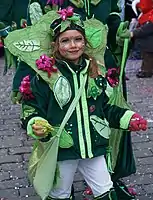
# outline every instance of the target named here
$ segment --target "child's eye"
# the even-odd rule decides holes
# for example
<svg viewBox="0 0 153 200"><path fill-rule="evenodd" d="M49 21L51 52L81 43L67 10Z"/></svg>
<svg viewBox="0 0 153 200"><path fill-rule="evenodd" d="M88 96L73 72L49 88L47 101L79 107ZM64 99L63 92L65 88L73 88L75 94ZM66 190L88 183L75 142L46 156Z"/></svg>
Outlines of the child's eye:
<svg viewBox="0 0 153 200"><path fill-rule="evenodd" d="M69 42L69 39L65 39L61 40L61 43L65 43Z"/></svg>
<svg viewBox="0 0 153 200"><path fill-rule="evenodd" d="M84 39L81 37L79 37L74 40L78 41L82 41Z"/></svg>

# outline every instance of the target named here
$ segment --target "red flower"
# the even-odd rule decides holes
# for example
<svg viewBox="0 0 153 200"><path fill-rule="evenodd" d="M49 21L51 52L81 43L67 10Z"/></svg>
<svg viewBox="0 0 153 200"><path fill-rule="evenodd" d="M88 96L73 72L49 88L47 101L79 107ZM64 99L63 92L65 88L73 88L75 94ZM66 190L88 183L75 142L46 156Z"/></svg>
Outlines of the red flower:
<svg viewBox="0 0 153 200"><path fill-rule="evenodd" d="M106 77L110 85L113 87L117 86L119 83L119 79L120 69L118 68L111 68L110 70L109 68L106 74Z"/></svg>
<svg viewBox="0 0 153 200"><path fill-rule="evenodd" d="M19 88L19 90L23 97L23 99L33 99L34 97L30 88L30 76L29 75L25 77L24 77Z"/></svg>
<svg viewBox="0 0 153 200"><path fill-rule="evenodd" d="M36 62L37 67L39 70L46 71L48 73L48 77L50 77L52 72L57 72L57 68L54 66L55 62L55 60L52 56L51 58L44 54L45 55L40 56L40 59L37 59Z"/></svg>

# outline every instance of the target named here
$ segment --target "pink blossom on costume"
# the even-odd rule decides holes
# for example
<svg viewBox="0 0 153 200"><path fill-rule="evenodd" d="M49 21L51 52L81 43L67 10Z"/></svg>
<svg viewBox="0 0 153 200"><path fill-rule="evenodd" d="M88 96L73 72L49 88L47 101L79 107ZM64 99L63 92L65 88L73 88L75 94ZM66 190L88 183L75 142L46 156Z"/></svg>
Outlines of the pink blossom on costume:
<svg viewBox="0 0 153 200"><path fill-rule="evenodd" d="M45 55L40 56L40 58L36 60L36 64L38 69L44 71L46 71L48 73L48 77L51 77L51 73L53 72L57 72L57 68L54 66L55 62L55 60L52 56L51 58L44 54Z"/></svg>
<svg viewBox="0 0 153 200"><path fill-rule="evenodd" d="M108 69L106 76L107 79L110 85L113 87L117 86L119 83L119 79L120 69L118 68L110 68L112 69Z"/></svg>
<svg viewBox="0 0 153 200"><path fill-rule="evenodd" d="M65 9L61 9L58 11L56 12L59 14L60 14L61 19L64 21L69 17L73 16L73 12L74 8L70 6L69 6Z"/></svg>
<svg viewBox="0 0 153 200"><path fill-rule="evenodd" d="M30 76L29 75L25 77L24 77L19 88L19 90L23 97L23 99L33 99L34 97L30 88Z"/></svg>

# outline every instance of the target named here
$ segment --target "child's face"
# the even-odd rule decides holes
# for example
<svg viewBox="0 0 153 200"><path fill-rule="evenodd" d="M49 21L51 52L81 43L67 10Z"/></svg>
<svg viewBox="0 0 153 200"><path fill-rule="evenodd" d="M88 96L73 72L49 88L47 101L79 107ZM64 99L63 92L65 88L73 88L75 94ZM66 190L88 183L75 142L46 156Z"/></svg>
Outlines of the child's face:
<svg viewBox="0 0 153 200"><path fill-rule="evenodd" d="M75 63L76 65L78 62L80 57L83 53L85 48L85 40L83 36L79 31L75 30L68 30L61 34L60 33L59 40L59 49L58 49L61 56L68 60L69 60Z"/></svg>

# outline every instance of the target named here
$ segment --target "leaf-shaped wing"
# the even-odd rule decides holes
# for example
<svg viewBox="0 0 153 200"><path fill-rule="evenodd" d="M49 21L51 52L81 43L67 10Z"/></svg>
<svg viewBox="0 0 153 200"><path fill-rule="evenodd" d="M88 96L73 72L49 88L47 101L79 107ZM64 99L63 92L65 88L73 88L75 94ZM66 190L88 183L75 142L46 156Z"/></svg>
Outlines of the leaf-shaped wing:
<svg viewBox="0 0 153 200"><path fill-rule="evenodd" d="M104 65L104 55L106 48L107 41L107 37L108 27L98 20L94 19L96 18L91 18L91 19L84 21L86 37L90 45L86 47L86 53L93 56L98 61L103 65Z"/></svg>
<svg viewBox="0 0 153 200"><path fill-rule="evenodd" d="M106 119L103 120L95 115L91 115L90 117L90 121L91 121L94 127L99 134L106 139L109 139L110 134L110 130L109 125Z"/></svg>
<svg viewBox="0 0 153 200"><path fill-rule="evenodd" d="M40 4L37 2L35 2L31 4L29 10L31 22L33 24L37 22L43 14L42 11Z"/></svg>
<svg viewBox="0 0 153 200"><path fill-rule="evenodd" d="M71 97L72 93L70 85L68 81L65 77L62 76L61 75L55 83L53 89L54 94L56 99L58 103L62 110L62 107L68 103Z"/></svg>
<svg viewBox="0 0 153 200"><path fill-rule="evenodd" d="M18 42L14 42L13 45L17 48L22 51L31 52L35 51L39 49L40 49L40 41L36 40L25 40Z"/></svg>

